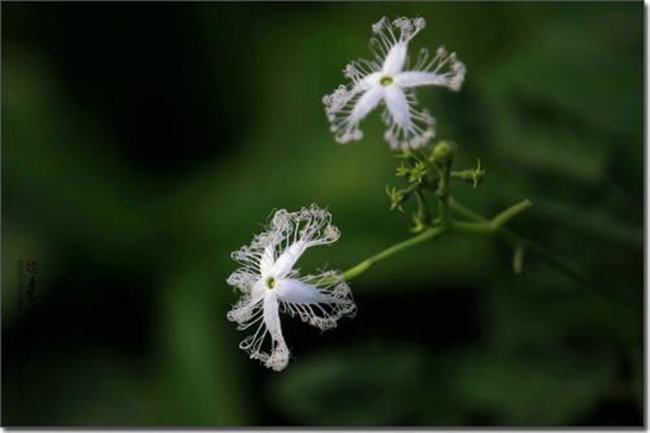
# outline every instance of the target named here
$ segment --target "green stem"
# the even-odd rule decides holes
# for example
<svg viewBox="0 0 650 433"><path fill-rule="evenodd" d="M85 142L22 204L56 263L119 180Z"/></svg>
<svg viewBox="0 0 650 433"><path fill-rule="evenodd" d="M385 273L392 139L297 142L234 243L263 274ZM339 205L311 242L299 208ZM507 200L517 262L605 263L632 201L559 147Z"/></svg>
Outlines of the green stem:
<svg viewBox="0 0 650 433"><path fill-rule="evenodd" d="M518 214L531 207L532 203L528 200L525 200L512 206L498 214L490 221L478 215L473 219L480 222L462 222L452 221L451 224L452 228L457 232L463 233L484 234L493 234L500 230L503 225Z"/></svg>
<svg viewBox="0 0 650 433"><path fill-rule="evenodd" d="M443 164L440 168L440 175L438 189L437 193L439 201L439 217L440 221L443 226L447 224L449 220L449 199L450 201L449 184L451 163L450 161Z"/></svg>
<svg viewBox="0 0 650 433"><path fill-rule="evenodd" d="M428 229L419 234L394 245L369 258L350 268L343 273L343 278L348 281L361 274L377 263L403 250L422 243L428 240L433 239L443 234L446 229L441 226L436 226Z"/></svg>
<svg viewBox="0 0 650 433"><path fill-rule="evenodd" d="M453 221L449 224L453 230L458 233L489 235L493 234L495 230L492 225L491 222L487 220L483 222L465 222Z"/></svg>
<svg viewBox="0 0 650 433"><path fill-rule="evenodd" d="M531 200L526 199L508 208L497 215L491 220L491 225L495 231L499 230L504 224L514 217L532 206Z"/></svg>
<svg viewBox="0 0 650 433"><path fill-rule="evenodd" d="M513 257L513 272L516 274L520 274L523 269L523 263L525 252L525 246L521 245L516 245Z"/></svg>
<svg viewBox="0 0 650 433"><path fill-rule="evenodd" d="M529 240L522 237L506 228L503 228L497 231L501 236L516 248L524 248L536 255L557 269L578 280L588 282L589 278L583 270L566 260L557 257L552 253L539 245ZM468 219L480 223L489 223L489 221L480 215L451 198L449 204L451 209ZM508 209L495 217L495 220L501 216L500 220L505 222L513 216L530 206L530 203L525 206L526 200ZM456 226L461 223L455 223ZM489 233L485 230L483 233Z"/></svg>
<svg viewBox="0 0 650 433"><path fill-rule="evenodd" d="M431 216L425 202L424 197L422 193L418 188L414 192L416 199L418 207L418 216L422 218L426 225L431 225Z"/></svg>

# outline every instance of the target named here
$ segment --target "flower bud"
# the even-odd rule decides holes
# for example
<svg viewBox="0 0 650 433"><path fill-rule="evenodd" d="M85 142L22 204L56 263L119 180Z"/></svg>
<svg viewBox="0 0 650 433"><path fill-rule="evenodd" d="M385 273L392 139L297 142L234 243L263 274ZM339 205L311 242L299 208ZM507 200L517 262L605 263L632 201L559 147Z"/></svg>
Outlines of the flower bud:
<svg viewBox="0 0 650 433"><path fill-rule="evenodd" d="M431 156L431 160L435 163L441 165L447 165L451 163L455 149L455 145L451 142L444 140L437 143L433 148Z"/></svg>

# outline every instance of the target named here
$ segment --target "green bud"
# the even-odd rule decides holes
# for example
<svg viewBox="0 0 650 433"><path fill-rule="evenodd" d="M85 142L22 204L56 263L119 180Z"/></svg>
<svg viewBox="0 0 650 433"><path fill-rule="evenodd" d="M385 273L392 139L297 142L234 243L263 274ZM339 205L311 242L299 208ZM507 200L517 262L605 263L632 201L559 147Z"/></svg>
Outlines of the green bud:
<svg viewBox="0 0 650 433"><path fill-rule="evenodd" d="M431 155L431 161L440 165L446 165L451 163L455 149L455 145L451 142L443 140L436 144L433 148Z"/></svg>

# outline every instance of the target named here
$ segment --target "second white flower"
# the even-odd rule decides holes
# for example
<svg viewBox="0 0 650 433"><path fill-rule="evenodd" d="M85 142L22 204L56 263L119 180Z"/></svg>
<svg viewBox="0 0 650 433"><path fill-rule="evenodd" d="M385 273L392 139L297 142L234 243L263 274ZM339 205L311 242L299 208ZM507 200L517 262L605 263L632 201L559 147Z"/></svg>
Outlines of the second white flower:
<svg viewBox="0 0 650 433"><path fill-rule="evenodd" d="M323 98L330 127L338 142L345 143L363 138L363 134L359 127L360 122L383 101L386 108L383 114L383 119L387 127L384 137L392 149L406 149L423 147L434 135L435 119L425 110L418 110L413 88L420 86L443 86L455 91L459 90L464 80L466 69L463 63L458 60L455 53L449 54L442 46L431 57L426 49L421 50L416 64L410 69L407 64L408 44L415 35L425 27L425 20L421 18L408 19L403 17L390 21L385 17L372 26L373 36L371 40L371 47L376 55L374 60L359 59L348 64L344 70L344 75L352 82L347 85L341 85L332 93Z"/></svg>

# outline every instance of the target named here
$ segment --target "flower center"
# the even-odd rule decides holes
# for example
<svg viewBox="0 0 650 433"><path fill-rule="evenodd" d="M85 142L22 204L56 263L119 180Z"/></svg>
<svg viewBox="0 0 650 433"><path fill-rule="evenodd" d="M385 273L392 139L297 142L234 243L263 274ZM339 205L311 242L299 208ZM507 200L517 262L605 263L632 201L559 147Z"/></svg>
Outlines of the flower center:
<svg viewBox="0 0 650 433"><path fill-rule="evenodd" d="M266 281L266 284L268 289L272 289L275 287L276 281L273 277L268 277Z"/></svg>
<svg viewBox="0 0 650 433"><path fill-rule="evenodd" d="M391 85L394 81L392 77L390 76L384 76L380 78L380 84L385 87Z"/></svg>

